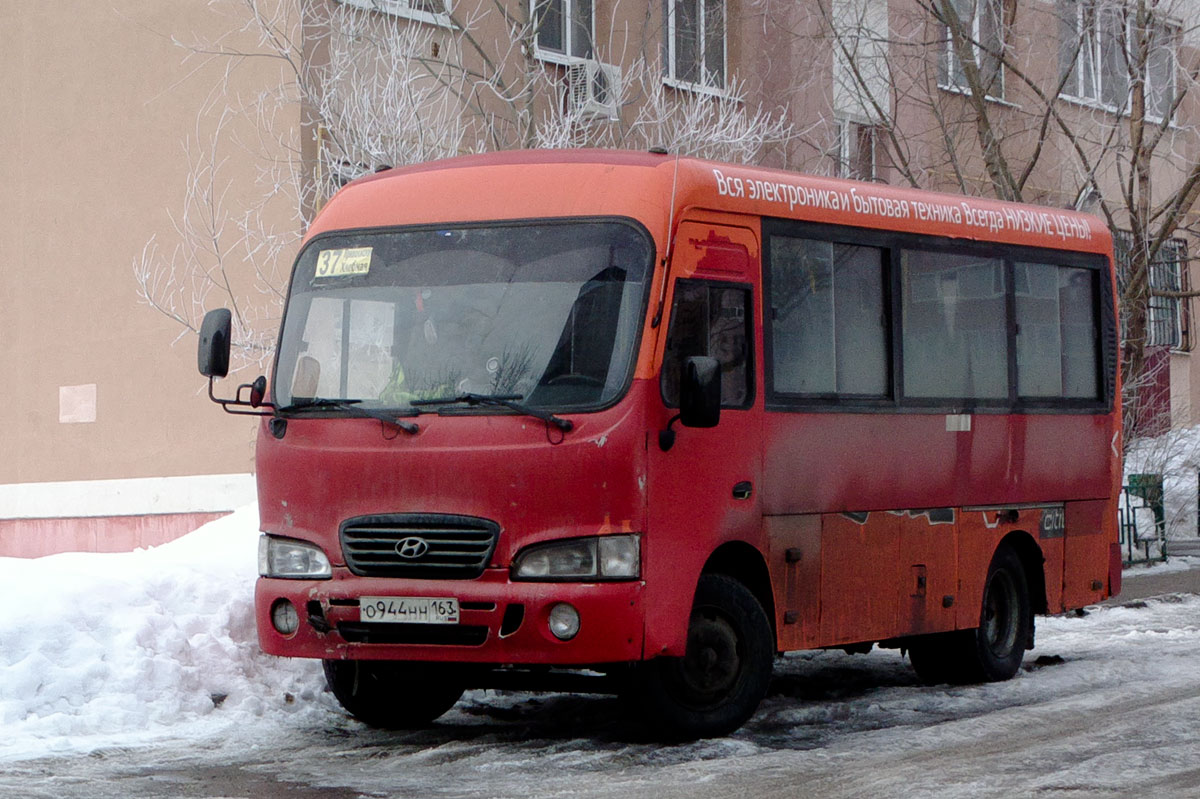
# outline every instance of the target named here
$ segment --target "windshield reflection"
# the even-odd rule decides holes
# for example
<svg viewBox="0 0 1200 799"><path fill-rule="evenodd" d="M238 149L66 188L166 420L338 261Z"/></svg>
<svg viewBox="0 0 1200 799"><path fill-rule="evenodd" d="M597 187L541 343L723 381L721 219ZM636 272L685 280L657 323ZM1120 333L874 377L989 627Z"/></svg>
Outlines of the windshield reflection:
<svg viewBox="0 0 1200 799"><path fill-rule="evenodd" d="M276 367L276 404L298 405L309 399L360 401L363 406L405 409L415 401L465 394L520 396L527 407L583 409L611 404L627 386L643 313L652 246L643 229L621 220L357 232L317 238L301 253L293 278Z"/></svg>

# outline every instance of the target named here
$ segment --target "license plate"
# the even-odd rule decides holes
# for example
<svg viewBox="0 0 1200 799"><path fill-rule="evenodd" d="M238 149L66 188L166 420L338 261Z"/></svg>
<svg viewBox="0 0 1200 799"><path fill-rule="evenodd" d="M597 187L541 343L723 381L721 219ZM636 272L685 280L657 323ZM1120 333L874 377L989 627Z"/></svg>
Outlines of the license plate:
<svg viewBox="0 0 1200 799"><path fill-rule="evenodd" d="M459 607L458 600L453 598L379 597L364 597L359 600L360 621L367 622L435 624L459 624Z"/></svg>

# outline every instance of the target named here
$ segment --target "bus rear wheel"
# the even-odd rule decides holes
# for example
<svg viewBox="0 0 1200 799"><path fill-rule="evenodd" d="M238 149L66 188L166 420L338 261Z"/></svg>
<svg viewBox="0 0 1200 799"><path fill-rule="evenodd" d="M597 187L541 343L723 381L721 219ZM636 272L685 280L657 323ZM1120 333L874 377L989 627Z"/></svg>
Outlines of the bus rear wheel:
<svg viewBox="0 0 1200 799"><path fill-rule="evenodd" d="M464 693L464 684L441 664L379 661L325 660L323 666L329 688L345 710L359 720L371 726L389 729L402 729L423 727L449 710Z"/></svg>
<svg viewBox="0 0 1200 799"><path fill-rule="evenodd" d="M754 713L766 692L772 672L775 648L770 623L758 599L741 582L721 574L706 574L700 578L689 622L686 652L682 658L660 658L641 664L632 697L645 723L666 738L693 739L724 735L738 728Z"/></svg>
<svg viewBox="0 0 1200 799"><path fill-rule="evenodd" d="M965 683L1007 680L1019 670L1026 649L1033 636L1034 623L1027 577L1019 558L1010 547L1002 546L993 557L985 581L979 626L974 629L921 637L912 643L909 653L910 660L919 677L926 683L932 684L944 682Z"/></svg>

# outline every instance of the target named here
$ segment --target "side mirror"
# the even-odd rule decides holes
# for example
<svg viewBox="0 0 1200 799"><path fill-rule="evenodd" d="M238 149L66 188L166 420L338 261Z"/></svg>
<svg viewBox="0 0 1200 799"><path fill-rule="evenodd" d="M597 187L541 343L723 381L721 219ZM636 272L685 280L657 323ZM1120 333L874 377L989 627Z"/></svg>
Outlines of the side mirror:
<svg viewBox="0 0 1200 799"><path fill-rule="evenodd" d="M680 393L680 423L685 427L708 428L717 426L720 418L721 402L721 376L719 363L715 358L706 356L691 356L684 361L681 378Z"/></svg>
<svg viewBox="0 0 1200 799"><path fill-rule="evenodd" d="M207 377L224 377L228 374L231 343L231 311L223 308L210 311L205 315L199 334L198 353L198 368L200 373Z"/></svg>
<svg viewBox="0 0 1200 799"><path fill-rule="evenodd" d="M265 402L266 378L261 375L251 383L240 385L232 399L217 398L213 392L214 378L222 378L228 375L231 349L231 312L227 309L214 309L205 315L200 329L198 348L198 368L200 373L209 378L208 393L211 400L220 405L227 413L247 415L274 416L273 411L258 411L260 407L274 408L273 404ZM238 406L256 409L251 411L237 410Z"/></svg>

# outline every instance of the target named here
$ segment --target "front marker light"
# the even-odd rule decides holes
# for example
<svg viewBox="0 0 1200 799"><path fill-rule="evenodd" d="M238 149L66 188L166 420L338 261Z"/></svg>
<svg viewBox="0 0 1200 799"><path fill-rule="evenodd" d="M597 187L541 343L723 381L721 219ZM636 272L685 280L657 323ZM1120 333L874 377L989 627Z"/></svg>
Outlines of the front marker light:
<svg viewBox="0 0 1200 799"><path fill-rule="evenodd" d="M599 562L600 574L605 577L616 579L624 578L633 579L640 576L640 541L638 537L621 535L598 538Z"/></svg>
<svg viewBox="0 0 1200 799"><path fill-rule="evenodd" d="M636 534L569 539L534 545L522 551L514 560L511 573L514 580L545 581L593 581L637 579L640 575L640 538Z"/></svg>
<svg viewBox="0 0 1200 799"><path fill-rule="evenodd" d="M331 564L322 550L313 544L293 539L262 535L259 542L258 562L260 576L287 579L329 579L332 574Z"/></svg>

